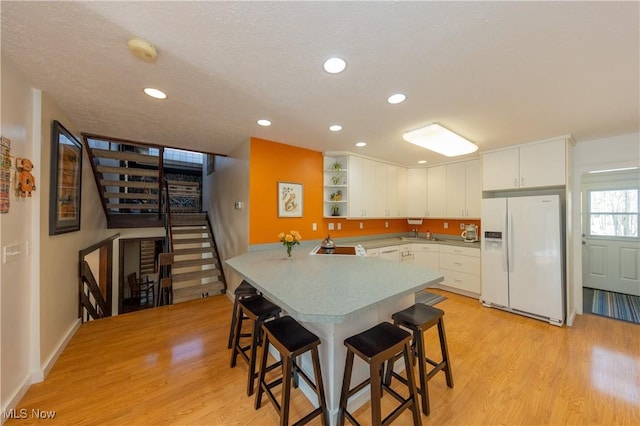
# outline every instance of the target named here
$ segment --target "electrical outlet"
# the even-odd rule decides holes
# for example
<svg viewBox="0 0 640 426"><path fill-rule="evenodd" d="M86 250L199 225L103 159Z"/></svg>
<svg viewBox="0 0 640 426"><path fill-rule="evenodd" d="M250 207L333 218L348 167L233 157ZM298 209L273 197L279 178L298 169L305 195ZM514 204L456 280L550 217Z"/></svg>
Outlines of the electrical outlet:
<svg viewBox="0 0 640 426"><path fill-rule="evenodd" d="M329 223L328 226L328 230L332 231L333 229L334 231L334 223Z"/></svg>
<svg viewBox="0 0 640 426"><path fill-rule="evenodd" d="M448 222L444 222L443 227L444 229L448 229Z"/></svg>
<svg viewBox="0 0 640 426"><path fill-rule="evenodd" d="M465 228L465 224L464 223L460 223L459 227L463 230Z"/></svg>
<svg viewBox="0 0 640 426"><path fill-rule="evenodd" d="M341 223L337 223L337 230L340 231L341 229Z"/></svg>
<svg viewBox="0 0 640 426"><path fill-rule="evenodd" d="M364 229L364 225L363 222L359 222L359 229L362 229L360 230Z"/></svg>
<svg viewBox="0 0 640 426"><path fill-rule="evenodd" d="M312 231L317 231L317 223L313 223L312 226Z"/></svg>
<svg viewBox="0 0 640 426"><path fill-rule="evenodd" d="M385 221L385 228L388 228L389 226L389 222L387 221Z"/></svg>

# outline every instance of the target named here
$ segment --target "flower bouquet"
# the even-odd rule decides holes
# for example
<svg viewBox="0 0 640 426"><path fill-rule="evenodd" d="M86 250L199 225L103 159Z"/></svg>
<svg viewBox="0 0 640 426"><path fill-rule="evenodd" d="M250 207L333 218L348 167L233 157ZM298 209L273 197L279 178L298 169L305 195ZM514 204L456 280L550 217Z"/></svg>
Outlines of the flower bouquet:
<svg viewBox="0 0 640 426"><path fill-rule="evenodd" d="M293 230L288 233L280 233L278 236L279 239L286 248L287 250L287 257L291 257L292 247L297 244L299 245L302 238L300 234L297 231Z"/></svg>

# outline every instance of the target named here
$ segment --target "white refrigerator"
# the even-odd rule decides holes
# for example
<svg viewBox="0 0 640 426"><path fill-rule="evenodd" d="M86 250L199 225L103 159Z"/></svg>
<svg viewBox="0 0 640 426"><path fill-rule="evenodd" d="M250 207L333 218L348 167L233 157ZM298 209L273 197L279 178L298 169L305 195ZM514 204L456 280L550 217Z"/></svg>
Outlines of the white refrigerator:
<svg viewBox="0 0 640 426"><path fill-rule="evenodd" d="M561 326L564 322L564 256L559 195L483 199L481 215L482 233L481 237L482 281L481 301L485 305L548 321L552 324Z"/></svg>

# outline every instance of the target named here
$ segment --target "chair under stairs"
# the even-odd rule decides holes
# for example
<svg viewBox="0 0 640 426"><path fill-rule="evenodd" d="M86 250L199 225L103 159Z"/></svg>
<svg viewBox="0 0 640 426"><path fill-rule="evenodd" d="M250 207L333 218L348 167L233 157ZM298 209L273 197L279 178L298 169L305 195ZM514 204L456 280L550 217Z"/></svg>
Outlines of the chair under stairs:
<svg viewBox="0 0 640 426"><path fill-rule="evenodd" d="M172 213L170 224L172 236L174 261L171 267L171 273L173 292L173 304L200 298L226 293L226 283L220 264L219 258L206 213Z"/></svg>

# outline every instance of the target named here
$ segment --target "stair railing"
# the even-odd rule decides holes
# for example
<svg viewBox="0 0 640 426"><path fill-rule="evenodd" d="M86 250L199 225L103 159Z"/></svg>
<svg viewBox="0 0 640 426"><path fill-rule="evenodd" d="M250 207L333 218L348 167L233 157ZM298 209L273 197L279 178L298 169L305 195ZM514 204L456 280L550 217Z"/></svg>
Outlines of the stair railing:
<svg viewBox="0 0 640 426"><path fill-rule="evenodd" d="M171 272L171 268L174 258L173 235L171 225L171 209L169 199L169 186L167 181L164 181L164 189L162 199L164 205L165 213L164 217L165 221L165 235L164 252L158 255L158 277L159 287L156 305L160 306L173 303L173 294Z"/></svg>
<svg viewBox="0 0 640 426"><path fill-rule="evenodd" d="M84 322L110 316L112 315L112 275L113 241L121 235L116 234L91 246L79 251L79 284L78 293L79 297L78 310L78 317ZM87 255L99 250L100 271L102 288L96 279L89 264L86 260Z"/></svg>
<svg viewBox="0 0 640 426"><path fill-rule="evenodd" d="M227 290L227 283L219 251L216 242L215 236L209 217L208 212L204 211L207 223L208 228L210 233L217 259L220 270L220 277L224 287L220 293L225 294Z"/></svg>

